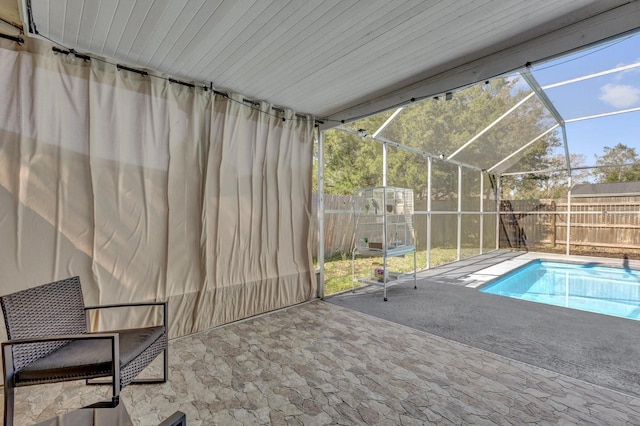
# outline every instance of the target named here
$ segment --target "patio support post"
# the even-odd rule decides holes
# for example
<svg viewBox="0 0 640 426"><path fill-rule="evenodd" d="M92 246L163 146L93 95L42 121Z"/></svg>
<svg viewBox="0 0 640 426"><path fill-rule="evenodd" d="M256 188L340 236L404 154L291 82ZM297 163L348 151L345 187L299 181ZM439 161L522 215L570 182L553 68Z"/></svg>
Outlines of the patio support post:
<svg viewBox="0 0 640 426"><path fill-rule="evenodd" d="M317 198L317 212L318 234L318 246L317 259L319 270L317 288L318 297L324 300L324 142L325 132L319 130L318 135L318 153Z"/></svg>
<svg viewBox="0 0 640 426"><path fill-rule="evenodd" d="M569 176L571 176L571 159L568 144L566 132L566 127L564 123L561 127L563 140L565 156L566 165L568 172Z"/></svg>
<svg viewBox="0 0 640 426"><path fill-rule="evenodd" d="M387 162L387 152L388 146L387 148L387 143L383 143L383 171L382 182L382 186L385 187L387 186L387 167L388 169Z"/></svg>
<svg viewBox="0 0 640 426"><path fill-rule="evenodd" d="M500 249L500 207L501 199L500 201L501 193L501 176L497 175L496 178L496 193L495 197L496 201L496 250Z"/></svg>
<svg viewBox="0 0 640 426"><path fill-rule="evenodd" d="M572 183L572 179L570 175L568 178L568 198L567 203L566 234L566 255L570 255L570 245L571 223L571 203Z"/></svg>
<svg viewBox="0 0 640 426"><path fill-rule="evenodd" d="M462 166L458 165L458 182L457 195L458 199L457 208L458 212L457 225L457 261L461 260L461 254L462 220L462 174L463 174L462 170Z"/></svg>
<svg viewBox="0 0 640 426"><path fill-rule="evenodd" d="M427 187L427 226L426 265L427 269L430 269L431 265L431 237L432 215L432 157L428 155L427 160L427 180L428 178Z"/></svg>
<svg viewBox="0 0 640 426"><path fill-rule="evenodd" d="M483 244L484 222L484 173L480 170L480 202L479 233L479 249L480 254L483 254Z"/></svg>
<svg viewBox="0 0 640 426"><path fill-rule="evenodd" d="M567 169L568 173L568 192L567 211L567 215L566 250L566 254L569 255L570 253L570 236L571 214L571 199L572 177L572 172L569 152L566 131L566 127L563 122L562 128L562 132L564 144L566 160Z"/></svg>

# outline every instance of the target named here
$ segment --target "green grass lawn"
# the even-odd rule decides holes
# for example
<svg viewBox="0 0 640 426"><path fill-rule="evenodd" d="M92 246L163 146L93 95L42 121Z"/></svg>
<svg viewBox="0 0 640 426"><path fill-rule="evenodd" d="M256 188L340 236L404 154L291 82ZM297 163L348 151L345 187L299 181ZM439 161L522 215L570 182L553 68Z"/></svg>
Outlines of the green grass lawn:
<svg viewBox="0 0 640 426"><path fill-rule="evenodd" d="M325 296L352 288L352 263L351 254L343 254L329 259L325 260ZM382 258L372 257L357 257L355 261L355 270L356 278L361 277L366 277L371 275L373 265L376 263L382 264ZM396 257L388 258L388 270L396 272L409 272L413 271L413 254L408 254L402 257ZM438 248L431 250L431 267L454 261L456 260L457 252L455 248L449 249ZM416 252L416 262L418 271L426 268L426 250ZM362 284L356 281L356 287Z"/></svg>

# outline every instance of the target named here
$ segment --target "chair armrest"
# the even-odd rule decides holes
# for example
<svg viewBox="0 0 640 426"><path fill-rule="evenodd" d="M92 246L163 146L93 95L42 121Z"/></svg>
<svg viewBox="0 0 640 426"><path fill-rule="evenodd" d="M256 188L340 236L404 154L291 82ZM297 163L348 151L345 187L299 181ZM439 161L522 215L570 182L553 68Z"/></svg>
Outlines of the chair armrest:
<svg viewBox="0 0 640 426"><path fill-rule="evenodd" d="M103 305L85 306L84 308L85 314L90 310L108 309L113 308L136 307L163 306L163 324L168 333L167 327L168 309L168 302L164 301L165 302L139 302L129 303L113 304ZM87 316L87 327L89 330L89 320Z"/></svg>
<svg viewBox="0 0 640 426"><path fill-rule="evenodd" d="M60 335L56 335L43 337L24 339L14 339L2 342L1 347L25 344L40 343L55 341L74 340L101 339L106 339L119 340L119 333L110 333L106 332L104 333L86 333L82 334Z"/></svg>

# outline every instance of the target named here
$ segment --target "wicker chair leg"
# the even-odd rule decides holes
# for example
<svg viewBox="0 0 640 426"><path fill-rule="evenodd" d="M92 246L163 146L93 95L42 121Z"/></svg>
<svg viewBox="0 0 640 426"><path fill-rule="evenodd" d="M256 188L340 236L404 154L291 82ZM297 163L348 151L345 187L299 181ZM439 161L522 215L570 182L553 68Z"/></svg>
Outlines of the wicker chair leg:
<svg viewBox="0 0 640 426"><path fill-rule="evenodd" d="M14 363L13 354L11 346L3 344L1 347L2 351L2 356L4 379L4 388L3 393L4 397L3 418L5 426L13 426L14 410Z"/></svg>
<svg viewBox="0 0 640 426"><path fill-rule="evenodd" d="M5 381L4 396L4 426L13 426L14 408L14 388L7 385Z"/></svg>
<svg viewBox="0 0 640 426"><path fill-rule="evenodd" d="M163 355L163 374L162 383L166 383L168 379L168 346L164 348Z"/></svg>

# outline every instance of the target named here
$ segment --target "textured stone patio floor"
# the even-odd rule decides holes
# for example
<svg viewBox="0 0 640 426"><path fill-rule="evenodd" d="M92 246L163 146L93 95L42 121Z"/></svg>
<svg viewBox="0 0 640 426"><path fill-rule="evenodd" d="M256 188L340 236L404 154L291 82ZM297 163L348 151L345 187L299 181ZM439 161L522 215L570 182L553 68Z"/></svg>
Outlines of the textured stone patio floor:
<svg viewBox="0 0 640 426"><path fill-rule="evenodd" d="M640 424L640 399L366 315L321 301L314 301L170 342L170 381L162 385L129 386L122 391L122 399L136 425L155 425L177 410L185 411L189 425L234 425L271 424L275 425L370 424L391 425L436 424ZM105 398L110 390L106 387L85 386L81 381L21 388L16 393L16 425L26 425Z"/></svg>

